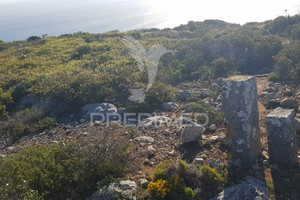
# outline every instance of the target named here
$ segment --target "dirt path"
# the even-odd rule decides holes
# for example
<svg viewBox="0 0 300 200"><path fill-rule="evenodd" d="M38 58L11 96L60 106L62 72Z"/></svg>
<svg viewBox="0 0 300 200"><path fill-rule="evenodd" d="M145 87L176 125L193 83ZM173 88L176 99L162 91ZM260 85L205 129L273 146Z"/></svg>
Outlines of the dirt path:
<svg viewBox="0 0 300 200"><path fill-rule="evenodd" d="M265 123L266 117L266 116L268 113L268 112L264 106L263 106L262 102L258 101L259 117L259 123L261 132L262 144L262 145L264 149L267 145L266 125ZM258 95L259 95L263 92L266 85L268 81L268 77L258 77L257 80L257 85Z"/></svg>

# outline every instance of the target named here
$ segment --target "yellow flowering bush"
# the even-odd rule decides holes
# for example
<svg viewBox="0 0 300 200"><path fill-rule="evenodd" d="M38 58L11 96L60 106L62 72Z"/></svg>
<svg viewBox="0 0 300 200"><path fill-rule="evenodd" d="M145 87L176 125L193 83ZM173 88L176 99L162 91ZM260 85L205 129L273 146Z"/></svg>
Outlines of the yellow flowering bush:
<svg viewBox="0 0 300 200"><path fill-rule="evenodd" d="M202 165L200 169L202 173L202 178L204 182L209 184L212 185L221 185L224 181L224 180L221 175L221 174L218 173L217 170L206 165Z"/></svg>
<svg viewBox="0 0 300 200"><path fill-rule="evenodd" d="M156 197L159 199L164 199L166 196L168 192L169 194L170 190L170 189L167 181L162 179L160 179L156 181L155 182L151 181L148 186L148 191L150 192L151 196Z"/></svg>
<svg viewBox="0 0 300 200"><path fill-rule="evenodd" d="M186 186L184 179L179 176L182 174L182 170L184 170L188 168L188 166L184 161L180 160L176 162L174 160L170 159L162 163L158 164L155 169L154 174L153 180L149 183L148 188L148 192L150 193L151 199L157 199L155 200L164 199L168 199L172 200L177 199L189 199L193 197L194 193L192 189Z"/></svg>

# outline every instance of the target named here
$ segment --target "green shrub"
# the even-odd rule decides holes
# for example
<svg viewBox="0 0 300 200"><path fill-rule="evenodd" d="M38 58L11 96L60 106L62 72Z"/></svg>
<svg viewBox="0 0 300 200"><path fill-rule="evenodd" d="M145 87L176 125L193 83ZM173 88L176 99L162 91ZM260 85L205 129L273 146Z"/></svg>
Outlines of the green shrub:
<svg viewBox="0 0 300 200"><path fill-rule="evenodd" d="M193 198L195 195L194 191L191 189L193 188L187 187L185 189L185 196L188 198Z"/></svg>
<svg viewBox="0 0 300 200"><path fill-rule="evenodd" d="M42 38L38 36L31 36L25 40L28 42L32 42L33 41L39 40Z"/></svg>
<svg viewBox="0 0 300 200"><path fill-rule="evenodd" d="M274 109L281 106L280 103L281 102L271 101L264 101L263 104L265 108L269 110L270 109Z"/></svg>
<svg viewBox="0 0 300 200"><path fill-rule="evenodd" d="M152 199L190 199L194 196L193 189L186 187L184 178L185 170L190 167L182 160L174 161L171 159L157 165L155 169L154 174L152 181L148 184L148 190Z"/></svg>
<svg viewBox="0 0 300 200"><path fill-rule="evenodd" d="M145 102L149 104L148 105L155 107L160 106L163 102L167 102L174 98L177 90L170 85L160 82L155 82L149 90L149 91L146 92Z"/></svg>
<svg viewBox="0 0 300 200"><path fill-rule="evenodd" d="M204 165L200 167L200 169L202 173L202 180L208 185L212 185L210 186L216 185L218 186L223 184L224 180L221 175L221 174L218 173L217 170L206 165Z"/></svg>
<svg viewBox="0 0 300 200"><path fill-rule="evenodd" d="M71 57L73 58L71 59L80 59L84 56L82 55L89 54L91 51L91 47L87 45L82 46L78 47L74 53L73 53Z"/></svg>
<svg viewBox="0 0 300 200"><path fill-rule="evenodd" d="M276 81L280 80L280 76L277 74L279 73L273 72L271 73L270 73L269 77L269 81Z"/></svg>
<svg viewBox="0 0 300 200"><path fill-rule="evenodd" d="M192 94L187 98L186 99L187 102L196 102L200 100L201 99L200 94L194 93Z"/></svg>
<svg viewBox="0 0 300 200"><path fill-rule="evenodd" d="M3 118L7 117L7 112L4 110L6 110L6 106L4 105L2 105L1 101L0 103L0 120L5 119Z"/></svg>
<svg viewBox="0 0 300 200"><path fill-rule="evenodd" d="M13 156L9 156L0 160L0 199L22 199L26 195L34 195L42 197L46 199L84 199L92 194L97 188L97 183L101 186L108 184L116 179L124 176L127 155L126 151L127 149L121 142L111 138L101 138L101 140L63 145L62 144L40 145L26 148L21 152Z"/></svg>
<svg viewBox="0 0 300 200"><path fill-rule="evenodd" d="M218 124L222 122L224 118L224 114L221 112L215 109L214 107L207 104L203 102L199 102L201 103L197 103L191 104L188 108L188 112L206 113L208 115L209 119L209 124ZM204 123L206 119L198 119L199 123L203 124Z"/></svg>
<svg viewBox="0 0 300 200"><path fill-rule="evenodd" d="M41 131L42 131L51 127L56 126L57 122L54 118L47 117L39 121L36 125L37 128Z"/></svg>
<svg viewBox="0 0 300 200"><path fill-rule="evenodd" d="M37 133L38 131L42 131L48 128L56 125L57 123L55 119L48 117L44 118L45 114L43 110L39 108L33 107L35 108L27 109L17 112L14 116L12 121L6 126L0 127L0 132L2 132L6 133L9 138L13 141L17 140L21 137L28 134Z"/></svg>

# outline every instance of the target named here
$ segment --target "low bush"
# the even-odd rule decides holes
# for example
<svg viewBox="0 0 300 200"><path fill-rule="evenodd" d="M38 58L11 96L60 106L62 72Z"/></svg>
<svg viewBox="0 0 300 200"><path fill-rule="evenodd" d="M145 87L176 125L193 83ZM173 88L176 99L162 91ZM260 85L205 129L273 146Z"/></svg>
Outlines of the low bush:
<svg viewBox="0 0 300 200"><path fill-rule="evenodd" d="M202 178L203 182L207 185L216 186L220 186L224 183L224 179L222 178L221 174L217 172L217 170L206 165L204 165L200 167L200 169L202 173Z"/></svg>
<svg viewBox="0 0 300 200"><path fill-rule="evenodd" d="M0 159L0 198L5 199L84 199L89 196L97 189L97 185L100 187L124 176L125 168L127 157L127 148L121 142L111 138L105 137L100 140L83 142L64 145L64 144L39 145L26 148L18 154Z"/></svg>
<svg viewBox="0 0 300 200"><path fill-rule="evenodd" d="M214 107L207 104L203 102L199 102L201 103L197 103L191 104L188 108L188 112L206 113L208 115L209 119L209 124L218 124L222 122L224 118L224 114L221 112L217 110ZM199 123L203 124L206 121L202 121L207 119L199 119Z"/></svg>
<svg viewBox="0 0 300 200"><path fill-rule="evenodd" d="M191 199L194 197L194 193L192 189L186 186L184 178L185 170L190 167L182 160L174 161L170 159L163 163L158 164L154 172L153 180L149 183L148 190L152 199Z"/></svg>
<svg viewBox="0 0 300 200"><path fill-rule="evenodd" d="M157 165L155 169L152 181L149 184L148 190L152 199L209 199L222 190L224 186L226 181L223 177L217 170L205 165L201 166L189 165L185 162L181 160L175 161L171 159Z"/></svg>
<svg viewBox="0 0 300 200"><path fill-rule="evenodd" d="M39 108L35 108L27 109L18 112L13 116L13 120L7 125L2 127L0 127L0 132L5 133L12 141L16 141L17 140L21 137L28 134L37 133L38 131L42 131L48 128L55 126L57 123L55 119L49 117L45 117L45 114L43 110Z"/></svg>
<svg viewBox="0 0 300 200"><path fill-rule="evenodd" d="M2 105L1 101L0 104L0 120L4 119L7 115L6 110L6 106L4 105Z"/></svg>
<svg viewBox="0 0 300 200"><path fill-rule="evenodd" d="M269 110L270 109L274 109L281 106L280 103L281 102L270 101L267 101L263 102L264 107Z"/></svg>
<svg viewBox="0 0 300 200"><path fill-rule="evenodd" d="M36 126L38 129L38 130L42 131L51 127L56 126L57 122L54 118L47 117L39 121L36 125Z"/></svg>
<svg viewBox="0 0 300 200"><path fill-rule="evenodd" d="M155 82L149 90L149 91L146 92L145 102L151 107L156 107L161 106L162 103L170 101L171 99L175 97L176 93L176 89L170 85L160 82Z"/></svg>

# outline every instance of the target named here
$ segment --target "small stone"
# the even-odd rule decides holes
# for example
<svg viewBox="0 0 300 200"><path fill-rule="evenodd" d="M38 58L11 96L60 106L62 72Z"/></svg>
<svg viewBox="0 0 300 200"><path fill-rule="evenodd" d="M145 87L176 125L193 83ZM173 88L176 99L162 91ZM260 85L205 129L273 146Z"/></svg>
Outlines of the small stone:
<svg viewBox="0 0 300 200"><path fill-rule="evenodd" d="M134 138L135 139L132 141L136 141L142 143L153 143L154 142L154 138L147 136L142 136Z"/></svg>
<svg viewBox="0 0 300 200"><path fill-rule="evenodd" d="M144 165L149 163L149 159L147 157L144 162Z"/></svg>
<svg viewBox="0 0 300 200"><path fill-rule="evenodd" d="M219 166L219 162L215 160L210 160L212 161L208 161L210 162L208 163L210 167L214 168L218 168Z"/></svg>
<svg viewBox="0 0 300 200"><path fill-rule="evenodd" d="M156 152L156 150L152 145L147 148L149 150L147 151Z"/></svg>
<svg viewBox="0 0 300 200"><path fill-rule="evenodd" d="M211 124L209 127L210 132L211 131L215 131L217 128L218 127L214 124Z"/></svg>
<svg viewBox="0 0 300 200"><path fill-rule="evenodd" d="M140 143L140 146L143 147L147 145L146 143Z"/></svg>
<svg viewBox="0 0 300 200"><path fill-rule="evenodd" d="M150 166L155 166L155 163L154 162L150 162Z"/></svg>
<svg viewBox="0 0 300 200"><path fill-rule="evenodd" d="M84 132L83 135L88 136L86 135L90 135L90 133L86 132Z"/></svg>
<svg viewBox="0 0 300 200"><path fill-rule="evenodd" d="M83 123L87 120L83 119L79 119L81 120L78 122Z"/></svg>
<svg viewBox="0 0 300 200"><path fill-rule="evenodd" d="M9 146L8 148L7 146L7 150L11 151L15 149L14 148L13 146Z"/></svg>
<svg viewBox="0 0 300 200"><path fill-rule="evenodd" d="M202 154L200 157L200 158L207 159L209 157L205 154Z"/></svg>
<svg viewBox="0 0 300 200"><path fill-rule="evenodd" d="M173 102L166 102L162 104L163 108L167 111L173 111L177 109L179 107L178 104L177 104Z"/></svg>
<svg viewBox="0 0 300 200"><path fill-rule="evenodd" d="M167 154L171 156L175 154L175 150L173 150L167 153Z"/></svg>
<svg viewBox="0 0 300 200"><path fill-rule="evenodd" d="M219 138L219 136L212 136L208 139L207 143L210 144L217 142L217 141Z"/></svg>
<svg viewBox="0 0 300 200"><path fill-rule="evenodd" d="M204 159L202 158L195 158L193 162L196 164L203 164L204 163Z"/></svg>
<svg viewBox="0 0 300 200"><path fill-rule="evenodd" d="M263 154L264 158L268 160L269 158L268 152L264 151L262 151L262 156Z"/></svg>
<svg viewBox="0 0 300 200"><path fill-rule="evenodd" d="M142 175L143 174L142 171L138 171L137 173L138 175Z"/></svg>
<svg viewBox="0 0 300 200"><path fill-rule="evenodd" d="M1 154L0 153L0 158L5 158L6 156L7 155Z"/></svg>
<svg viewBox="0 0 300 200"><path fill-rule="evenodd" d="M170 133L168 129L167 129L163 131L163 135L165 136L169 136L170 134Z"/></svg>
<svg viewBox="0 0 300 200"><path fill-rule="evenodd" d="M138 181L138 185L143 188L146 189L148 187L149 181L146 179L139 179Z"/></svg>

